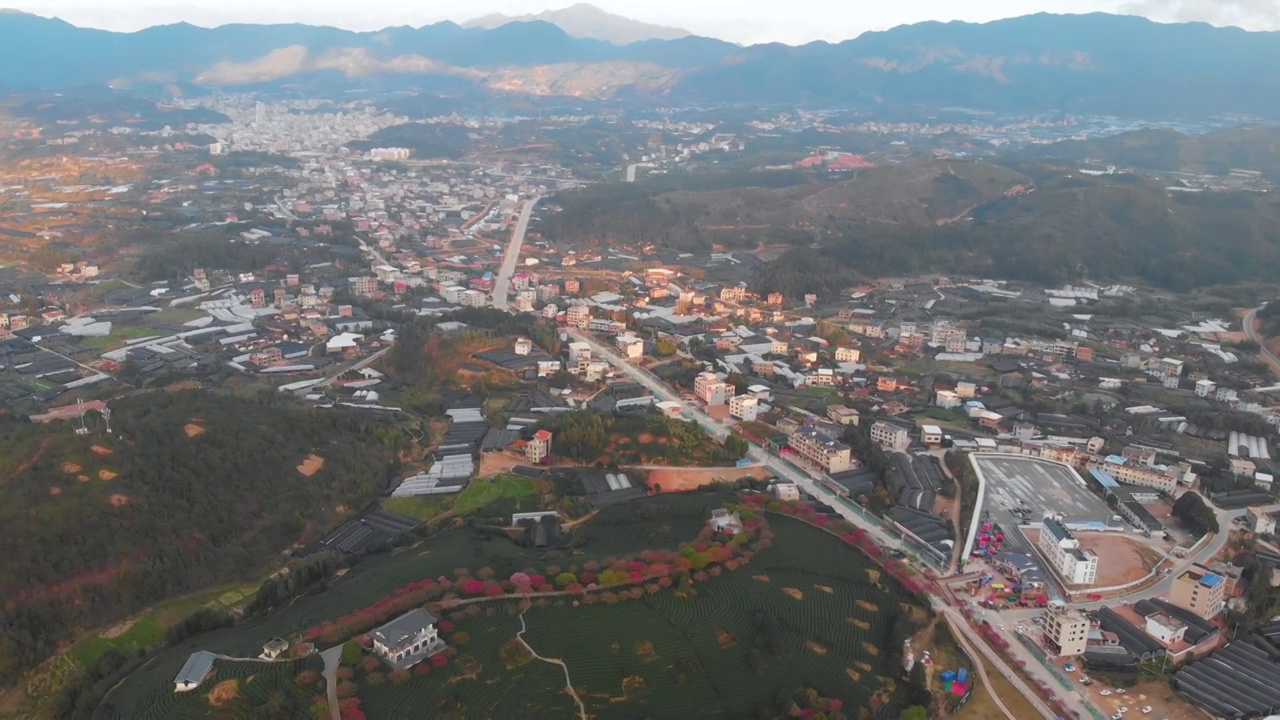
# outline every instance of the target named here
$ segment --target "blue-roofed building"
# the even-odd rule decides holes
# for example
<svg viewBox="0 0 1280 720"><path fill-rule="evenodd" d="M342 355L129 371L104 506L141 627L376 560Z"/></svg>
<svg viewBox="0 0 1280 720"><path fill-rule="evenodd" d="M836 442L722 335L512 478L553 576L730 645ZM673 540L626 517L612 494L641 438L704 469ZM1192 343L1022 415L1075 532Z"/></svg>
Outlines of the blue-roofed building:
<svg viewBox="0 0 1280 720"><path fill-rule="evenodd" d="M1088 472L1094 480L1107 494L1118 490L1120 486L1118 482L1110 473L1097 469L1090 469Z"/></svg>
<svg viewBox="0 0 1280 720"><path fill-rule="evenodd" d="M1202 618L1209 619L1221 613L1225 607L1228 584L1223 576L1198 563L1196 563L1175 578L1168 596L1170 602L1191 612Z"/></svg>

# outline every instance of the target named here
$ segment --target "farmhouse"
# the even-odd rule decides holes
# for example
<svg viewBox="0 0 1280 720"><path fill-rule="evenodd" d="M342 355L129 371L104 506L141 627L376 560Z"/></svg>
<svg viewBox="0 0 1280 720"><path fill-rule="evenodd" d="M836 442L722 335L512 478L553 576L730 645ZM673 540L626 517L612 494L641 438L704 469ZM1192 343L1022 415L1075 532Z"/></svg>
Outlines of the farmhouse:
<svg viewBox="0 0 1280 720"><path fill-rule="evenodd" d="M742 531L743 527L741 519L737 512L731 512L725 508L719 508L712 510L709 522L710 526L714 531L732 535Z"/></svg>
<svg viewBox="0 0 1280 720"><path fill-rule="evenodd" d="M373 652L395 669L403 669L411 667L427 657L444 649L445 643L439 636L435 626L436 618L419 607L404 614L371 632L370 636L373 642Z"/></svg>

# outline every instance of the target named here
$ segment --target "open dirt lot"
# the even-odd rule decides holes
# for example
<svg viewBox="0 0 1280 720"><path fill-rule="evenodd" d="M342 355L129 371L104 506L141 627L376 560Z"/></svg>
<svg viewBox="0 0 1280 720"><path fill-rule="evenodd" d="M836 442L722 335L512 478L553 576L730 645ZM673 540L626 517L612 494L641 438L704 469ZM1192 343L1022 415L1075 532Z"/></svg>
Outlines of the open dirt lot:
<svg viewBox="0 0 1280 720"><path fill-rule="evenodd" d="M487 477L507 472L518 465L525 465L529 463L523 458L519 458L499 452L481 452L478 477Z"/></svg>
<svg viewBox="0 0 1280 720"><path fill-rule="evenodd" d="M1106 587L1118 585L1139 579L1148 574L1160 558L1160 554L1140 540L1120 532L1079 532L1075 534L1085 549L1093 550L1099 557L1097 587ZM1040 530L1027 528L1024 532L1030 542L1037 544Z"/></svg>
<svg viewBox="0 0 1280 720"><path fill-rule="evenodd" d="M763 467L751 467L741 468L727 467L705 468L673 468L648 469L648 483L650 487L657 485L665 492L675 492L695 489L719 480L734 480L747 476L764 479L772 476L768 469Z"/></svg>

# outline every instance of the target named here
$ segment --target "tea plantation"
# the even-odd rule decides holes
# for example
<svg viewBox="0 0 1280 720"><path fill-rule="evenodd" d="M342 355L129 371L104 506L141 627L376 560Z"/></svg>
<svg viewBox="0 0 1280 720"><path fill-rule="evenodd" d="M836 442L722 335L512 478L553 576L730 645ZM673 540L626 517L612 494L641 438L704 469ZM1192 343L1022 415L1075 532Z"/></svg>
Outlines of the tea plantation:
<svg viewBox="0 0 1280 720"><path fill-rule="evenodd" d="M539 656L563 660L588 715L601 718L689 717L708 718L781 717L790 706L787 699L806 686L851 708L870 708L875 717L896 717L902 706L900 689L902 643L927 615L909 595L881 582L866 557L834 536L795 519L770 514L767 522L774 539L736 570L716 568L689 587L649 587L633 599L623 588L586 597L539 597L531 603L502 598L439 611L451 625L448 665L391 680L378 668L356 668L354 679L361 710L370 718L559 718L579 715L559 666L530 657L516 639L524 618L524 638ZM710 510L734 499L732 495L689 493L664 495L604 511L586 524L586 546L540 559L503 538L483 538L465 528L442 533L413 548L358 565L323 594L301 598L272 615L199 636L159 655L121 683L97 718L306 717L310 698L324 689L298 689L294 680L300 669L282 664L218 663L215 680L243 676L237 702L216 708L205 697L216 683L207 682L187 697L173 694L172 678L192 650L203 649L235 656L256 655L265 639L290 635L368 604L410 581L452 573L458 567L493 567L498 573L555 563L563 565L675 546L696 536ZM259 706L274 685L281 691L270 697L277 705L292 697L297 711L268 715Z"/></svg>

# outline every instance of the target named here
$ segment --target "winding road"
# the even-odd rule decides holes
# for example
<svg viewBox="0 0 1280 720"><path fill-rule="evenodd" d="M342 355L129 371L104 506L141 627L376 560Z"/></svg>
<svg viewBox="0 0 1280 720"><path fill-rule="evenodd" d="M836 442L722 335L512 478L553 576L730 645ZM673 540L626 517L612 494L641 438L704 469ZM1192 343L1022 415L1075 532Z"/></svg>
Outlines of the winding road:
<svg viewBox="0 0 1280 720"><path fill-rule="evenodd" d="M1280 359L1265 346L1265 338L1258 334L1255 326L1257 313L1267 306L1265 304L1247 312L1242 321L1242 329L1247 339L1257 344L1259 348L1259 354L1262 358L1272 369L1274 374L1280 377Z"/></svg>

